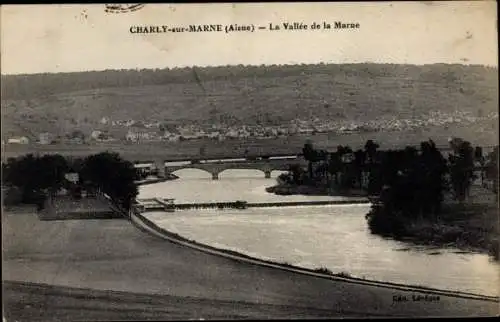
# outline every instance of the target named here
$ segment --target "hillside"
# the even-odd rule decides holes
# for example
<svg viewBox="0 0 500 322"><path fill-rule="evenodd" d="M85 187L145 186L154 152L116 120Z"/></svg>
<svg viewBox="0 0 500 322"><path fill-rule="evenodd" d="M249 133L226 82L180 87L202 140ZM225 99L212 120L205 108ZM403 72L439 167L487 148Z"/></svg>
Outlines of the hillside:
<svg viewBox="0 0 500 322"><path fill-rule="evenodd" d="M127 130L122 126L104 126L98 122L104 117L113 120L157 121L171 124L230 125L282 125L298 119L311 122L341 121L354 121L361 124L370 120L399 119L423 120L429 118L432 112L440 111L443 117L453 116L458 112L464 115L486 117L497 114L498 100L498 73L496 68L473 66L436 64L423 66L376 64L354 64L348 65L238 66L131 71L116 71L2 76L2 122L4 135L30 134L34 137L41 132L48 131L63 135L75 129L80 129L87 133L96 128L104 128L121 135ZM483 120L487 124L483 127L491 130L493 125Z"/></svg>

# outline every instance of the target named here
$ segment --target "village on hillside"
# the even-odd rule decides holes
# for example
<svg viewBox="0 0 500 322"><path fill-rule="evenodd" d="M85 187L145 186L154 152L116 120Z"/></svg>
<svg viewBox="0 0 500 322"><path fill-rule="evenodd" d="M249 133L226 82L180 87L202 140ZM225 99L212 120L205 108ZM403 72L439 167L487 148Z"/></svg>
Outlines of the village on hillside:
<svg viewBox="0 0 500 322"><path fill-rule="evenodd" d="M156 120L114 120L104 117L95 122L95 129L88 133L76 128L63 136L59 134L47 132L35 133L28 128L22 133L2 138L2 145L9 144L28 144L33 143L45 145L65 143L66 144L78 144L115 141L127 143L150 142L175 142L188 140L209 139L220 141L235 139L271 139L298 134L334 133L339 134L386 131L402 131L433 126L445 127L454 124L466 125L483 123L498 119L498 112L492 112L487 115L476 114L457 110L453 113L445 113L441 111L434 111L419 119L409 118L404 119L395 115L391 118L377 119L364 122L353 120L332 119L328 120L313 118L309 120L295 119L287 124L273 125L236 125L214 124L209 125L195 124L176 125ZM119 136L115 133L123 133Z"/></svg>

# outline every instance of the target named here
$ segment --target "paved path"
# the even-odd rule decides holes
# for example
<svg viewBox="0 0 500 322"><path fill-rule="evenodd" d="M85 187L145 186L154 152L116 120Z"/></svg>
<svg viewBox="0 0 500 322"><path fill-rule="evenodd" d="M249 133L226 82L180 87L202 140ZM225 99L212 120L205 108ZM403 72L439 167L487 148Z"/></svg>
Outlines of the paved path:
<svg viewBox="0 0 500 322"><path fill-rule="evenodd" d="M55 302L41 300L40 293L45 295L44 286L11 287L6 302L13 309L5 308L13 317L23 313L19 306L23 294L30 293L34 303L44 302L48 310L57 310L57 303L71 302L76 305L71 294L82 292L73 288L132 293L130 297L143 299L143 303L150 303L157 296L164 296L157 304L145 304L142 311L139 301L134 300L136 313L130 313L129 319L144 317L139 312L154 312L154 307L158 308L156 318L162 319L185 318L233 318L239 316L259 318L367 316L470 316L499 315L499 302L466 299L449 296L441 296L438 302L413 301L412 296L419 294L373 286L359 285L282 271L278 269L254 266L234 260L208 254L168 242L139 230L128 221L120 219L103 220L39 221L35 214L4 214L2 219L3 257L3 280L48 284L72 288L51 297ZM118 305L112 308L107 300L89 294L83 302L91 311L96 300L102 312L102 318L117 317L110 314L112 309L124 314L126 307ZM161 310L162 301L176 307L176 311ZM217 302L234 309L214 311ZM408 302L393 302L394 296L406 296ZM67 319L78 318L74 310L68 310ZM115 297L126 296L113 293Z"/></svg>

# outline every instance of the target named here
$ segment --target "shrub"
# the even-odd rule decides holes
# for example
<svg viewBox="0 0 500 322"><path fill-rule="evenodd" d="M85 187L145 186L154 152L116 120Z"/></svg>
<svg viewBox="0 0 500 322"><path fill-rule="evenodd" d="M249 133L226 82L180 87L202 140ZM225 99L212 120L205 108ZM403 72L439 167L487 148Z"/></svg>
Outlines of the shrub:
<svg viewBox="0 0 500 322"><path fill-rule="evenodd" d="M375 234L388 235L402 236L406 232L406 228L404 218L393 213L389 213L387 209L383 207L377 206L372 206L372 208L368 214L367 213L368 224L371 232Z"/></svg>
<svg viewBox="0 0 500 322"><path fill-rule="evenodd" d="M333 275L333 272L330 270L324 267L320 267L320 268L315 269L316 272L326 274Z"/></svg>
<svg viewBox="0 0 500 322"><path fill-rule="evenodd" d="M348 278L352 277L349 273L345 272L342 272L335 274L336 276L341 277Z"/></svg>

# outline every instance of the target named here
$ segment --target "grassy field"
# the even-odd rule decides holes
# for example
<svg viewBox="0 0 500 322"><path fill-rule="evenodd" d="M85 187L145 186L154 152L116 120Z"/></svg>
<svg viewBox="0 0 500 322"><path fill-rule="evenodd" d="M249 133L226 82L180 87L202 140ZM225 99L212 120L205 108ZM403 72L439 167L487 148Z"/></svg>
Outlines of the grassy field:
<svg viewBox="0 0 500 322"><path fill-rule="evenodd" d="M35 138L38 133L46 131L62 135L78 128L87 134L94 129L105 129L117 136L123 136L128 129L98 124L103 116L114 120L155 120L171 124L216 124L285 124L294 119L347 120L364 121L376 119L399 118L423 119L431 110L449 114L458 111L469 112L476 116L497 112L498 100L498 69L479 66L449 65L439 64L422 66L377 64L354 64L350 65L314 65L199 68L196 76L191 69L135 72L119 71L18 76L2 76L2 135L30 135Z"/></svg>
<svg viewBox="0 0 500 322"><path fill-rule="evenodd" d="M281 318L285 319L298 318L326 318L332 315L331 310L324 309L294 307L287 305L274 305L192 298L124 292L106 291L64 287L41 284L10 282L6 282L3 289L5 314L6 320L25 321L47 321L82 320L90 321L101 320L177 320L222 319L243 319L254 318L258 319ZM364 317L361 313L357 317Z"/></svg>
<svg viewBox="0 0 500 322"><path fill-rule="evenodd" d="M200 252L156 238L139 230L126 220L95 220L39 221L34 213L19 210L15 213L2 212L3 263L2 268L3 281L21 282L4 284L4 313L13 320L79 320L87 312L92 319L118 319L155 318L164 319L187 318L223 318L246 317L257 318L395 316L490 316L498 314L498 303L450 296L441 296L438 302L393 302L393 296L403 295L411 297L411 293L383 287L362 285L313 277L249 264ZM50 287L31 283L58 286Z"/></svg>

